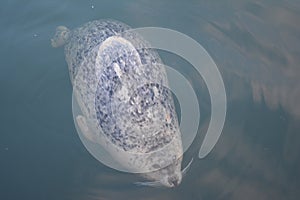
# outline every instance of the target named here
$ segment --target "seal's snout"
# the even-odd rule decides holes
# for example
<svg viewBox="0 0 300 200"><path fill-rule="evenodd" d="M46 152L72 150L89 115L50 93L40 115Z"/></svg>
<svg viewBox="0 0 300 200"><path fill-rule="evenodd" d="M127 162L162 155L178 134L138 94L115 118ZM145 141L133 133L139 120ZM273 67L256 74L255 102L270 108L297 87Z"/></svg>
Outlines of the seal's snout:
<svg viewBox="0 0 300 200"><path fill-rule="evenodd" d="M180 184L180 180L179 177L175 176L172 176L168 178L168 181L171 187L175 187L179 185Z"/></svg>

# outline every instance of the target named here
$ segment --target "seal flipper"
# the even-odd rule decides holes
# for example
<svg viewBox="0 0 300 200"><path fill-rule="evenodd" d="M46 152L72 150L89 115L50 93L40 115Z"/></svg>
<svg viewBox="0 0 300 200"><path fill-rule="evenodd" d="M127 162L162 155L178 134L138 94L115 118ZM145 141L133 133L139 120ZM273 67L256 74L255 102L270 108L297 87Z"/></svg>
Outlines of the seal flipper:
<svg viewBox="0 0 300 200"><path fill-rule="evenodd" d="M91 140L89 141L95 142L95 138L88 126L87 123L86 118L84 116L80 115L79 115L77 116L76 117L76 121L79 128L82 133L86 139Z"/></svg>
<svg viewBox="0 0 300 200"><path fill-rule="evenodd" d="M65 44L68 40L70 36L70 31L67 27L63 26L58 26L56 29L55 35L54 36L51 40L51 43L52 47L59 47Z"/></svg>

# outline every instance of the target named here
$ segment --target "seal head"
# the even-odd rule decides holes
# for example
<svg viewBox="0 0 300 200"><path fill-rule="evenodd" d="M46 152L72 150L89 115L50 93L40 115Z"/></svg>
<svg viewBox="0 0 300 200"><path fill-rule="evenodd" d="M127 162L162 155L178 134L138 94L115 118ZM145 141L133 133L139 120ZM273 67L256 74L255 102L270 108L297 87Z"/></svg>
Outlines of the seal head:
<svg viewBox="0 0 300 200"><path fill-rule="evenodd" d="M151 178L159 181L163 186L168 187L174 187L178 186L181 182L182 178L181 167L181 158L180 158L170 165L164 168L160 169L156 172L153 172L149 173L149 178Z"/></svg>

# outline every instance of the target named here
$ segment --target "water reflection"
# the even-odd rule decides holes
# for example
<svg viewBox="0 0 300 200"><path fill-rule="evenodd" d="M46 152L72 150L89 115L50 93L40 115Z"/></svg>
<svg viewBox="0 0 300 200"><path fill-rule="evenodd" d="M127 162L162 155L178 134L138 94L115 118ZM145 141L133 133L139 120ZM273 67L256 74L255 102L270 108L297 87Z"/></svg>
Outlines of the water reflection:
<svg viewBox="0 0 300 200"><path fill-rule="evenodd" d="M299 37L300 29L297 23L300 19L299 8L285 2L275 2L255 3L247 1L227 1L227 3L219 4L199 2L189 9L189 14L177 12L181 4L177 1L164 12L158 12L167 5L162 3L156 7L145 2L138 5L134 4L129 9L135 10L140 6L155 19L149 23L155 23L156 15L164 15L172 16L171 26L191 35L203 42L217 62L224 76L230 101L227 122L222 136L215 149L207 159L197 161L194 165L190 175L179 188L172 192L163 190L151 189L149 193L142 189L135 188L126 190L126 197L130 198L133 191L136 196L152 199L295 199L300 195L297 189L299 185L300 136L296 133L299 128L300 107L297 102L300 97L299 78L300 71L299 64ZM96 197L98 192L109 198L118 198L125 194L123 190L119 195L114 192L111 193L96 189L93 191ZM197 147L192 147L190 154L196 153ZM187 18L183 17L188 17L190 23L183 23ZM142 25L143 19L136 20ZM159 194L154 196L153 190ZM202 123L203 128L208 124Z"/></svg>

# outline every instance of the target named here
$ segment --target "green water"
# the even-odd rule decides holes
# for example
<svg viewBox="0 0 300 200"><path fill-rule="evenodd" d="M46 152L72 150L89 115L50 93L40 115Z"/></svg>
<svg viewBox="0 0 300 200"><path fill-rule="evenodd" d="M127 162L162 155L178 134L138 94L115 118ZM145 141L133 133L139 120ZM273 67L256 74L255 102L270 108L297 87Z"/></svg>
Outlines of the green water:
<svg viewBox="0 0 300 200"><path fill-rule="evenodd" d="M268 0L257 2L246 0L205 1L200 0L182 1L177 0L153 1L136 1L56 0L50 1L38 0L2 0L0 4L0 104L0 200L19 199L82 199L86 200L93 199L192 199L300 199L300 138L299 134L300 108L298 101L300 97L300 58L300 28L298 24L300 19L300 4L297 0L275 1ZM194 87L200 100L201 120L199 132L193 144L184 156L184 166L193 156L195 160L180 186L175 189L139 187L132 183L141 178L135 175L118 172L100 163L89 154L79 139L73 122L71 101L72 89L63 50L51 48L50 40L57 25L64 25L73 28L91 20L109 18L119 20L133 27L157 26L176 30L188 35L203 45L215 61L224 79L228 101L227 116L222 136L211 153L203 159L198 159L197 155L210 118L209 99L203 80L192 69L183 67L188 63L165 52L160 52L165 63L177 69L189 79Z"/></svg>

